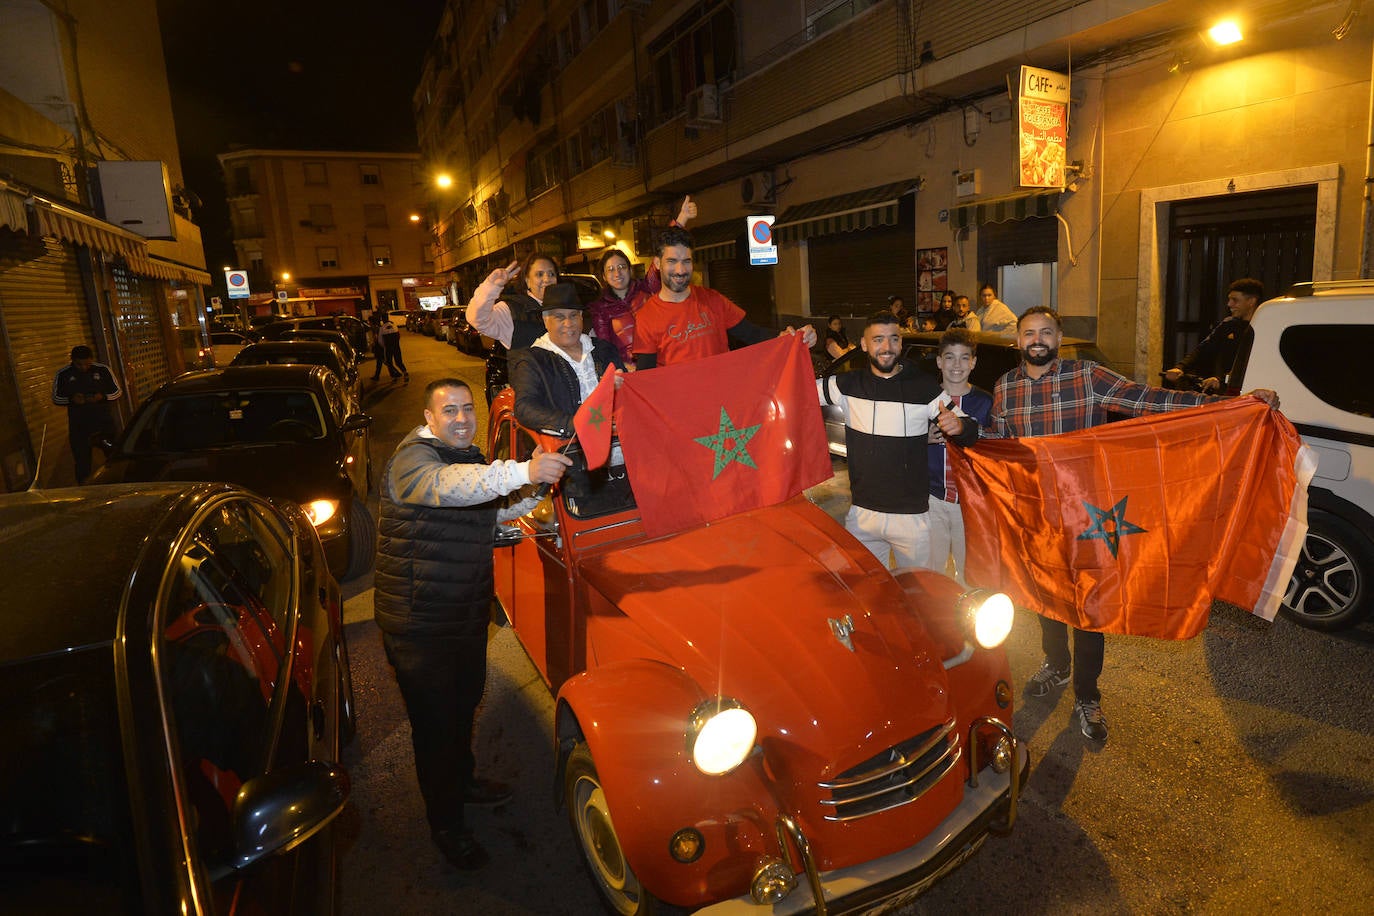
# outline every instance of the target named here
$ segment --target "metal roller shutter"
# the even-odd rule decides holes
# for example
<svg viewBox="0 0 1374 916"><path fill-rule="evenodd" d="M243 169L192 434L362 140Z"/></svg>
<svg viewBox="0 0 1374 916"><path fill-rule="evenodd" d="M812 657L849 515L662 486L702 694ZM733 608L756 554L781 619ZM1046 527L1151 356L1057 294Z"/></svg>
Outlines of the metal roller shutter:
<svg viewBox="0 0 1374 916"><path fill-rule="evenodd" d="M136 406L172 376L158 312L157 297L150 281L118 266L111 266L114 295L112 301L115 325L124 363L131 375L127 378L129 403Z"/></svg>
<svg viewBox="0 0 1374 916"><path fill-rule="evenodd" d="M897 295L903 298L909 311L916 307L916 276L914 231L910 226L898 225L813 237L809 241L809 263L811 314L817 316L839 315L865 317L888 306L888 296Z"/></svg>
<svg viewBox="0 0 1374 916"><path fill-rule="evenodd" d="M69 243L0 231L0 313L3 317L5 336L28 439L35 457L42 442L41 483L51 483L58 463L64 460L70 465L65 409L51 403L52 380L57 371L70 363L70 349L77 344L95 345L84 285L74 249ZM10 453L4 456L7 478L14 467ZM2 434L6 442L11 442L16 431L5 429ZM110 367L118 374L119 366Z"/></svg>
<svg viewBox="0 0 1374 916"><path fill-rule="evenodd" d="M709 261L706 265L709 273L709 286L727 297L746 312L747 320L762 327L773 327L777 321L773 301L771 268L747 265L747 253L743 258L735 257ZM739 251L748 251L740 245Z"/></svg>

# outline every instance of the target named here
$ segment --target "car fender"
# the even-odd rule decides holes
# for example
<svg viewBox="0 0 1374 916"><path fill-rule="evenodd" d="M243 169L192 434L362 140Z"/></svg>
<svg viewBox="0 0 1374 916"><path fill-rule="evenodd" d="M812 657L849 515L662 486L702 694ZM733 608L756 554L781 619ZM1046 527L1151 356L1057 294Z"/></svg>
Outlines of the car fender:
<svg viewBox="0 0 1374 916"><path fill-rule="evenodd" d="M777 809L762 771L762 757L758 750L736 769L721 776L705 776L691 763L687 740L689 713L710 696L679 668L644 658L605 665L570 678L559 691L556 720L558 804L562 806L563 775L569 753L583 739L591 751L624 855L645 888L659 898L682 907L745 892L759 855L777 855L774 824ZM676 863L668 854L669 840L678 830L689 827L699 830L705 839L703 856L691 864Z"/></svg>

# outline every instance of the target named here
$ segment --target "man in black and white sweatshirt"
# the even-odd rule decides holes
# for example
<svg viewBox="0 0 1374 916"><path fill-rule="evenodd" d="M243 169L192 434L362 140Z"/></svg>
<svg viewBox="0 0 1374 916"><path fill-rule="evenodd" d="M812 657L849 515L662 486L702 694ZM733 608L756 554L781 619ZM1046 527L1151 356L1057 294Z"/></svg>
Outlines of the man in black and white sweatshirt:
<svg viewBox="0 0 1374 916"><path fill-rule="evenodd" d="M880 312L867 319L860 342L869 366L817 381L821 401L837 406L844 412L852 503L844 525L882 561L896 567L929 566L928 474L927 435L932 420L948 439L965 446L978 440L978 422L949 410L939 379L901 357L903 345L900 326L890 311Z"/></svg>

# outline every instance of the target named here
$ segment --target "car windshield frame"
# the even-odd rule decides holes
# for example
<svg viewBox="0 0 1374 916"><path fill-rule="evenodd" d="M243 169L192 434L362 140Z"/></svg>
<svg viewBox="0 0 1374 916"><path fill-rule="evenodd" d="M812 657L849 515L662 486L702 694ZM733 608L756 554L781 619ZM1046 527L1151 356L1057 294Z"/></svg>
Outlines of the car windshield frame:
<svg viewBox="0 0 1374 916"><path fill-rule="evenodd" d="M262 388L258 389L224 389L162 394L148 404L131 425L121 441L121 453L132 456L192 452L216 449L254 447L320 440L329 436L331 410L322 404L320 394L311 388Z"/></svg>

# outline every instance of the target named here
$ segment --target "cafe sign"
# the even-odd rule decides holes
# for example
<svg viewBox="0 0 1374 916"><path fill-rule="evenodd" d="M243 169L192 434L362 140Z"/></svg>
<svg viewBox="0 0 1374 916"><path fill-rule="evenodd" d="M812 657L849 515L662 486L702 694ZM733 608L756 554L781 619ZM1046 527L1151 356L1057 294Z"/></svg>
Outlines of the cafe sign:
<svg viewBox="0 0 1374 916"><path fill-rule="evenodd" d="M1067 132L1067 115L1070 81L1068 75L1023 65L1021 69L1019 97L1018 161L1021 187L1063 188L1065 183Z"/></svg>

